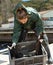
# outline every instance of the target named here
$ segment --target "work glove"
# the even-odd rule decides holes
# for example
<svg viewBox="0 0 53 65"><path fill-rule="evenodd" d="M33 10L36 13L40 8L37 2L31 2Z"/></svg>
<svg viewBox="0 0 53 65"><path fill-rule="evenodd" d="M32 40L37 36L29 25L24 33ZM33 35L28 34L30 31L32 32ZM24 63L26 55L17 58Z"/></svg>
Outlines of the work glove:
<svg viewBox="0 0 53 65"><path fill-rule="evenodd" d="M14 43L13 42L12 47L15 47L16 45L16 43Z"/></svg>
<svg viewBox="0 0 53 65"><path fill-rule="evenodd" d="M15 49L16 43L12 43L12 46L8 46L9 49L12 49L14 47Z"/></svg>
<svg viewBox="0 0 53 65"><path fill-rule="evenodd" d="M43 43L41 42L43 42L43 38L41 38L40 34L38 37L39 42Z"/></svg>

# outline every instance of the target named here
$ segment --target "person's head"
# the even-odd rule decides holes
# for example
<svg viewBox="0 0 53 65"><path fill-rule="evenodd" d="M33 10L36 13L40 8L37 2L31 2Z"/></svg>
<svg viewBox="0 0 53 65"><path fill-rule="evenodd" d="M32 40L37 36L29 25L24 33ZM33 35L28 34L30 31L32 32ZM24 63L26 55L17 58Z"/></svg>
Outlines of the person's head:
<svg viewBox="0 0 53 65"><path fill-rule="evenodd" d="M16 17L20 23L25 24L26 23L28 19L28 15L26 10L23 8L18 8L16 12Z"/></svg>

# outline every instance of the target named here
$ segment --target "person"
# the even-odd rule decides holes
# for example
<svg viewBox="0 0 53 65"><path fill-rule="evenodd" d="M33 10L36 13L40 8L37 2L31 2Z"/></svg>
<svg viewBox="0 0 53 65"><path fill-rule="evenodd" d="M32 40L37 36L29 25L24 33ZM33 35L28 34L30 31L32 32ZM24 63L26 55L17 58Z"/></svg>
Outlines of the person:
<svg viewBox="0 0 53 65"><path fill-rule="evenodd" d="M26 34L28 30L33 30L36 34L38 40L42 43L44 41L46 43L42 44L45 46L45 50L47 48L48 57L48 61L49 63L53 63L53 61L51 57L50 51L48 45L49 44L47 36L45 32L44 33L43 23L40 16L39 16L38 12L34 12L29 9L28 11L28 8L23 5L22 3L18 3L15 7L14 12L13 10L14 16L14 28L13 33L14 31L12 41L12 47L16 46L16 44L19 44L17 43L25 40L25 34L26 36L25 32ZM42 35L42 39L41 37ZM34 9L34 11L35 11L35 10Z"/></svg>

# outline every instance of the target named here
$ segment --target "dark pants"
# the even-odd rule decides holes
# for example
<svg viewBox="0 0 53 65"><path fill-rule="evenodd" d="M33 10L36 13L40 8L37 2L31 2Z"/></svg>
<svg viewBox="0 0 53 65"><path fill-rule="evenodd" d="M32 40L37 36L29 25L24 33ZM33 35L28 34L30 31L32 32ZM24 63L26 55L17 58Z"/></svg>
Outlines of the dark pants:
<svg viewBox="0 0 53 65"><path fill-rule="evenodd" d="M47 52L48 56L48 58L49 60L51 56L49 47L49 43L48 38L45 32L43 36L44 40L43 43L42 43Z"/></svg>
<svg viewBox="0 0 53 65"><path fill-rule="evenodd" d="M18 41L19 42L25 41L26 33L27 35L27 30L22 30L21 34Z"/></svg>

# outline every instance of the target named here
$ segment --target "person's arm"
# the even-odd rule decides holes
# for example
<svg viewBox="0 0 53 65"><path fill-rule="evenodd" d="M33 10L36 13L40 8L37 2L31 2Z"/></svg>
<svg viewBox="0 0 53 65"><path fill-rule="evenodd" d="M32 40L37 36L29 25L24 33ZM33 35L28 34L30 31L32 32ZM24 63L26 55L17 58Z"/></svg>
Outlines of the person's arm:
<svg viewBox="0 0 53 65"><path fill-rule="evenodd" d="M35 31L38 38L39 40L42 35L43 29L44 31L43 25L43 21L41 20L41 16L40 18L38 14L35 14ZM42 42L42 39L41 40Z"/></svg>
<svg viewBox="0 0 53 65"><path fill-rule="evenodd" d="M37 34L38 37L41 33L42 35L43 29L43 23L41 19L37 13L37 20L35 25L36 25L35 29Z"/></svg>
<svg viewBox="0 0 53 65"><path fill-rule="evenodd" d="M12 42L17 44L21 33L21 27L20 23L16 20L14 22L14 26L13 35Z"/></svg>

